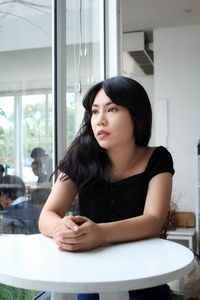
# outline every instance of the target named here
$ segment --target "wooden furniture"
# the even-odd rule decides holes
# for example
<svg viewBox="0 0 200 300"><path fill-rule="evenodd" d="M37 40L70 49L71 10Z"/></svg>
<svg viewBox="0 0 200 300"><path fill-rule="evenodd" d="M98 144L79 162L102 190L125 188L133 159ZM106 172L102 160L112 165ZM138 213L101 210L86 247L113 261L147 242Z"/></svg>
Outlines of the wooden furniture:
<svg viewBox="0 0 200 300"><path fill-rule="evenodd" d="M195 213L190 211L178 211L175 213L176 219L176 227L186 228L195 227Z"/></svg>
<svg viewBox="0 0 200 300"><path fill-rule="evenodd" d="M5 258L1 260L0 277L1 283L21 288L43 291L51 291L51 300L62 300L66 299L75 300L77 293L93 293L95 292L100 294L100 300L129 300L128 291L160 285L182 277L192 270L194 257L192 251L182 245L166 240L157 238L112 245L85 252L70 252L60 251L52 239L39 234L34 235L4 235L0 236L0 257Z"/></svg>

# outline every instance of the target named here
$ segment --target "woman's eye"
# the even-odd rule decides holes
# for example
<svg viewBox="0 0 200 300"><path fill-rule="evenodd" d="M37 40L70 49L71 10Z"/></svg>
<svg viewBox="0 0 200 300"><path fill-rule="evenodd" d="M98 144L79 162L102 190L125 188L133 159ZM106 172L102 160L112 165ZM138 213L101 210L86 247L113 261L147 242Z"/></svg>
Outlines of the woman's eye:
<svg viewBox="0 0 200 300"><path fill-rule="evenodd" d="M95 109L92 110L92 115L97 114L99 112Z"/></svg>
<svg viewBox="0 0 200 300"><path fill-rule="evenodd" d="M110 107L108 111L111 112L117 112L118 109L114 107Z"/></svg>

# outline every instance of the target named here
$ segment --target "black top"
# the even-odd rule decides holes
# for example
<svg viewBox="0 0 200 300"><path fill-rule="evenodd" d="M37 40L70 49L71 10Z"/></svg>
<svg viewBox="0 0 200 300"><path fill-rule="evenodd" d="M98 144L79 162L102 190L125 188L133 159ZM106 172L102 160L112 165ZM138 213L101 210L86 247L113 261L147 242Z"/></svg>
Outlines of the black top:
<svg viewBox="0 0 200 300"><path fill-rule="evenodd" d="M159 146L154 150L144 171L144 172L125 178L115 182L110 182L103 180L86 191L81 191L79 194L80 215L85 216L97 223L121 220L141 215L143 214L144 207L149 183L152 178L158 174L168 172L174 175L173 161L171 155L167 149L161 146Z"/></svg>

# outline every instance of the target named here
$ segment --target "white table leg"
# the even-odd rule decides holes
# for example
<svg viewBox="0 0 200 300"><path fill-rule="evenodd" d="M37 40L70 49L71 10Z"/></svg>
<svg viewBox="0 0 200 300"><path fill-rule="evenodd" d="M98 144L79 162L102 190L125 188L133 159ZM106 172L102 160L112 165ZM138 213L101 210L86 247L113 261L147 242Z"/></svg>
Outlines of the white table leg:
<svg viewBox="0 0 200 300"><path fill-rule="evenodd" d="M102 293L98 294L100 295L100 300L129 300L129 292L127 291L122 291L124 292L118 292L106 293Z"/></svg>
<svg viewBox="0 0 200 300"><path fill-rule="evenodd" d="M75 300L77 299L77 295L75 294L61 293L57 293L51 292L51 300Z"/></svg>
<svg viewBox="0 0 200 300"><path fill-rule="evenodd" d="M180 278L178 282L178 291L181 293L183 293L184 289L184 278Z"/></svg>

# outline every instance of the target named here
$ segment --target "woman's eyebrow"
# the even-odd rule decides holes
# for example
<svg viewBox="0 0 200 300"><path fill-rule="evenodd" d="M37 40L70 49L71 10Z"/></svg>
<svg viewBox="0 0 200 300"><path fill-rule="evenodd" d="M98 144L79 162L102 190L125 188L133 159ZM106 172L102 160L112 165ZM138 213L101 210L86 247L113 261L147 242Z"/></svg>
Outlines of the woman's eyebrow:
<svg viewBox="0 0 200 300"><path fill-rule="evenodd" d="M106 103L105 102L105 106L108 106L113 104L113 102L111 101ZM92 104L92 107L99 107L99 105L97 104Z"/></svg>

